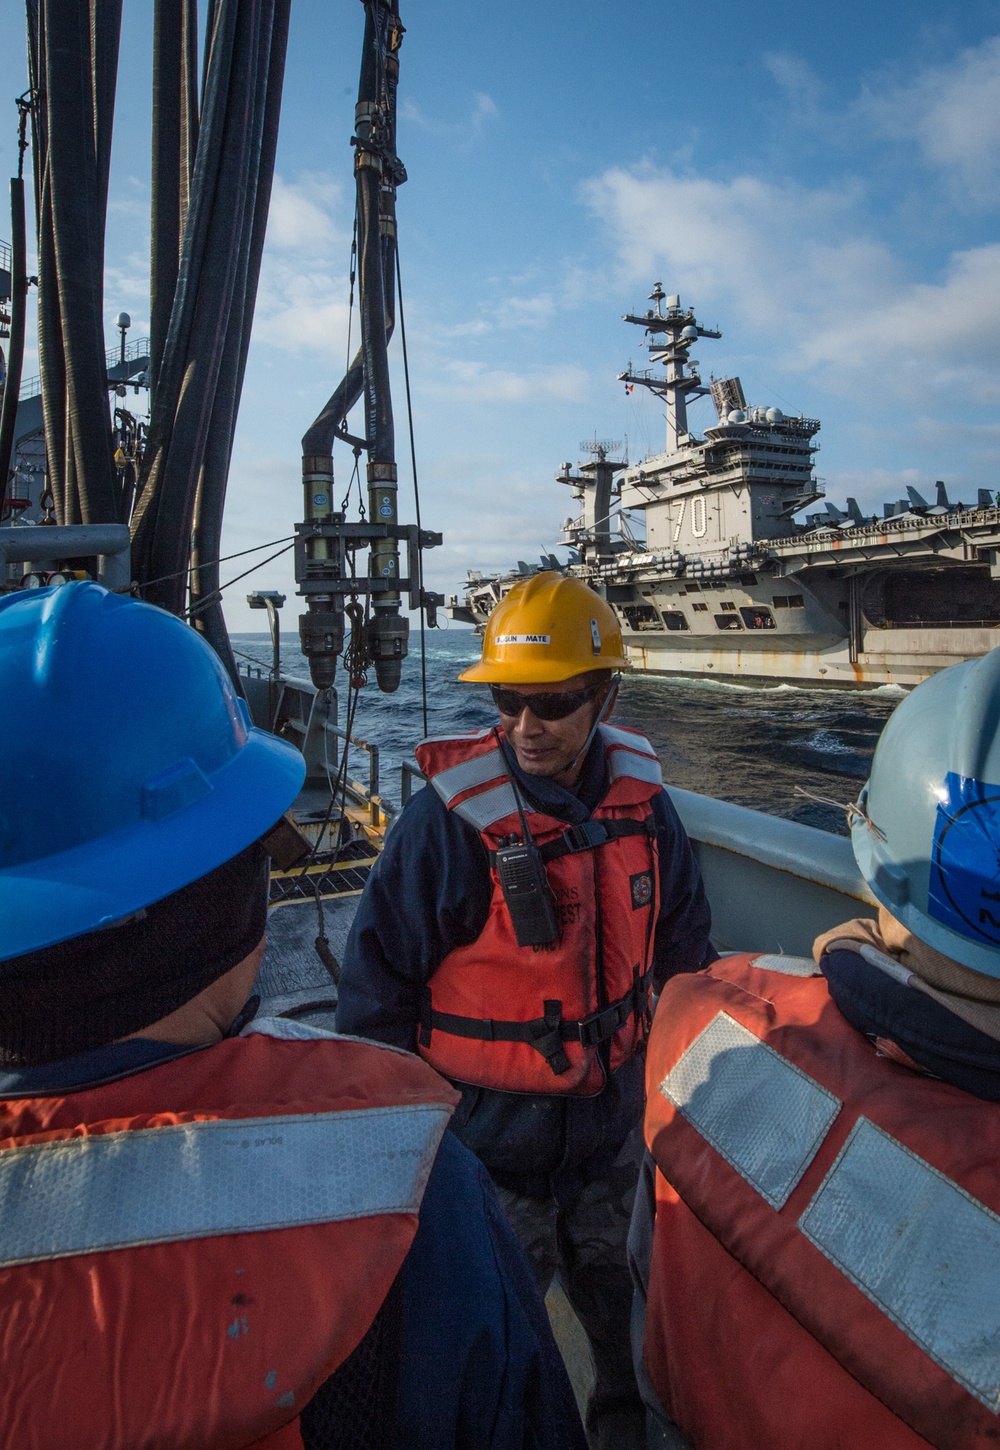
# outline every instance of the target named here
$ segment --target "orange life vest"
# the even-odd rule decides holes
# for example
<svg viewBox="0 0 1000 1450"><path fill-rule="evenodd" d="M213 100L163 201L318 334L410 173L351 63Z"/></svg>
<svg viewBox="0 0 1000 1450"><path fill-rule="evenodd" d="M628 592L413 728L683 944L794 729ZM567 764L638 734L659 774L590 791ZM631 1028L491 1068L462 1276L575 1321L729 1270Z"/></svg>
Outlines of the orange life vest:
<svg viewBox="0 0 1000 1450"><path fill-rule="evenodd" d="M408 1054L305 1030L310 1040L282 1041L257 1031L109 1084L64 1097L0 1102L0 1445L18 1450L235 1450L253 1444L276 1450L302 1445L296 1418L306 1402L360 1341L381 1306L413 1239L422 1192L457 1094L424 1064Z"/></svg>
<svg viewBox="0 0 1000 1450"><path fill-rule="evenodd" d="M519 946L491 855L506 838L520 837L523 829L498 730L476 735L425 741L417 749L418 762L447 807L478 830L491 862L492 896L487 921L477 941L449 952L432 975L424 995L418 1044L420 1053L442 1073L456 1080L502 1090L546 1094L595 1094L604 1086L604 1073L598 1048L609 1042L608 1062L612 1070L632 1055L645 1036L651 959L659 901L657 844L650 801L663 789L659 763L649 743L634 731L602 726L599 732L606 752L608 790L588 822L574 827L522 804L529 831L541 852L559 920L559 940L546 947Z"/></svg>
<svg viewBox="0 0 1000 1450"><path fill-rule="evenodd" d="M789 975L790 959L737 956L668 982L658 1006L648 1053L646 1139L656 1163L656 1214L644 1348L646 1368L663 1404L699 1450L800 1450L804 1446L891 1450L985 1450L1000 1438L1000 1108L882 1057L839 1013L820 975Z"/></svg>

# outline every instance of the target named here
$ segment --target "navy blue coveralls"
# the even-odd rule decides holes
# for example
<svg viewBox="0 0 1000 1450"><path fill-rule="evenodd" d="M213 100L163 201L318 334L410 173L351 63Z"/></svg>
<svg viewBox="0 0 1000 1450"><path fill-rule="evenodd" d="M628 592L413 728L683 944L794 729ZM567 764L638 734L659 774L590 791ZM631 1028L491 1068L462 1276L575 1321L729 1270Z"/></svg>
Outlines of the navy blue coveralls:
<svg viewBox="0 0 1000 1450"><path fill-rule="evenodd" d="M457 1082L463 1096L450 1127L488 1168L545 1290L556 1269L590 1339L599 1383L586 1412L591 1445L622 1445L625 1427L642 1414L627 1342L632 1288L625 1255L628 1222L642 1148L641 1131L644 1102L643 1056L639 1053L610 1074L600 1094L581 1097L508 1093ZM445 806L435 790L426 787L411 799L387 837L385 848L366 885L346 948L339 990L337 1029L414 1051L422 990L441 961L451 950L477 940L486 923L492 891L488 860L478 832ZM657 832L661 904L655 930L652 968L655 991L676 972L696 970L716 957L709 938L710 914L689 840L665 791L651 801ZM514 761L507 762L529 807L574 825L587 821L607 790L603 747L597 739L589 750L575 791L521 772ZM569 1220L580 1204L588 1220L573 1226Z"/></svg>

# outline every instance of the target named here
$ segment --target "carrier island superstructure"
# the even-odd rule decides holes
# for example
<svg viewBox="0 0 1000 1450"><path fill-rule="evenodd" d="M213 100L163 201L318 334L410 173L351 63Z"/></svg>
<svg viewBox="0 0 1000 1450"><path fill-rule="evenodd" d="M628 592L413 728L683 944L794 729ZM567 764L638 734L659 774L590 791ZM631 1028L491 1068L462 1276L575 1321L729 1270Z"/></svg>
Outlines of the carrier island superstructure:
<svg viewBox="0 0 1000 1450"><path fill-rule="evenodd" d="M545 555L541 567L566 567L602 592L620 616L628 653L636 670L655 673L769 679L843 686L912 685L953 662L983 654L1000 643L1000 514L991 492L978 488L976 504L953 503L941 481L931 502L911 486L907 499L886 503L880 517L865 517L852 498L844 511L827 502L813 468L819 421L748 403L738 377L702 380L692 349L700 339L720 337L657 283L645 314L626 314L625 321L643 328L651 367L618 374L627 389L646 388L662 401L666 416L666 449L635 464L613 460L617 445L594 439L589 460L576 469L564 463L557 480L570 488L580 511L566 520L557 544L570 547L569 565ZM521 563L516 571L489 576L469 571L462 602L452 597L451 617L482 627L492 608L515 580L534 570ZM718 420L699 437L689 429L688 404L711 395ZM645 515L645 538L640 542L626 515ZM796 517L822 500L819 511Z"/></svg>

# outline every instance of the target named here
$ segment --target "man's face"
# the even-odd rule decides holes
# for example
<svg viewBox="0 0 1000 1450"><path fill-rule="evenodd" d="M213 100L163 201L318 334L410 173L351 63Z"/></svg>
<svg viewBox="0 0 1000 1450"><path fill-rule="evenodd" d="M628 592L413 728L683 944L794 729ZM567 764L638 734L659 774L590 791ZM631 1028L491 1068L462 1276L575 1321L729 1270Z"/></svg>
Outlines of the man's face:
<svg viewBox="0 0 1000 1450"><path fill-rule="evenodd" d="M507 714L501 707L500 716L505 735L513 747L518 764L525 774L553 779L558 784L570 787L577 782L583 763L581 753L610 688L607 684L602 685L572 713L560 719L544 721L532 713L529 702L533 696L575 694L593 685L592 676L584 674L556 683L512 685L504 689L524 698L525 704L517 714Z"/></svg>

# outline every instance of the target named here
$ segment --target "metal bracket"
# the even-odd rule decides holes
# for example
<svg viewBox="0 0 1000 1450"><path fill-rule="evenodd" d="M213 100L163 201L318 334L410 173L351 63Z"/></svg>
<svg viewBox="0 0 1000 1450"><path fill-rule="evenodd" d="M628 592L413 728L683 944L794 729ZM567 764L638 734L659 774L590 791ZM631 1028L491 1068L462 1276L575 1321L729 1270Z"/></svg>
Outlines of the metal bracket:
<svg viewBox="0 0 1000 1450"><path fill-rule="evenodd" d="M299 596L385 593L385 581L372 579L367 576L347 576L335 560L311 560L306 557L307 540L324 539L336 540L342 545L367 546L379 539L392 538L406 544L406 575L393 581L394 588L408 592L408 606L411 611L427 608L429 624L436 609L444 605L444 596L420 589L419 549L441 546L443 533L417 528L416 524L392 525L372 522L338 523L315 520L296 523L295 570Z"/></svg>
<svg viewBox="0 0 1000 1450"><path fill-rule="evenodd" d="M368 451L371 445L368 441L357 437L344 429L334 429L334 437L339 440L348 444L354 448L363 451Z"/></svg>

